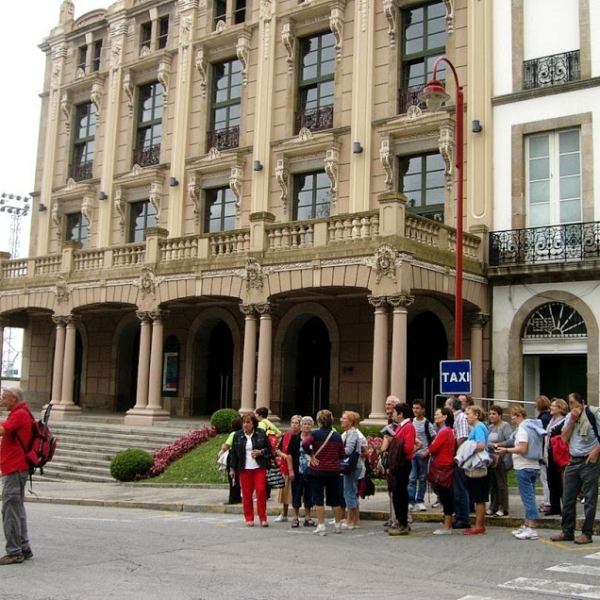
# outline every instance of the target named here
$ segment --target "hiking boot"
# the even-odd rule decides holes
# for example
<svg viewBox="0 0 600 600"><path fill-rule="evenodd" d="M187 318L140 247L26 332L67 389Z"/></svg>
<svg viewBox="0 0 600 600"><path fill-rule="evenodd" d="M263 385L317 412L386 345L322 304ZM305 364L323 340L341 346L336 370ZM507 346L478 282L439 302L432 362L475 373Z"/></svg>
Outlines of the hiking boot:
<svg viewBox="0 0 600 600"><path fill-rule="evenodd" d="M0 565L4 565L15 564L24 562L25 559L23 553L11 555L6 555L0 558Z"/></svg>
<svg viewBox="0 0 600 600"><path fill-rule="evenodd" d="M30 547L27 549L23 550L22 553L25 560L33 559L34 555Z"/></svg>

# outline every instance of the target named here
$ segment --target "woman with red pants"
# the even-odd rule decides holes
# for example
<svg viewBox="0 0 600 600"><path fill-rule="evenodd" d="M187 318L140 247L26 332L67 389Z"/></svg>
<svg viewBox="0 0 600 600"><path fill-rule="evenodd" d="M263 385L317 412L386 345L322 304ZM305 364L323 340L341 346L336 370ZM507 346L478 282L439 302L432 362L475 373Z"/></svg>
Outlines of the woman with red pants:
<svg viewBox="0 0 600 600"><path fill-rule="evenodd" d="M258 428L258 421L253 413L249 413L242 416L242 430L235 433L230 453L231 461L231 468L230 475L232 479L239 477L242 493L243 510L247 526L254 526L253 494L256 493L257 507L258 516L262 527L268 527L266 508L266 471L271 459L271 450L265 431Z"/></svg>

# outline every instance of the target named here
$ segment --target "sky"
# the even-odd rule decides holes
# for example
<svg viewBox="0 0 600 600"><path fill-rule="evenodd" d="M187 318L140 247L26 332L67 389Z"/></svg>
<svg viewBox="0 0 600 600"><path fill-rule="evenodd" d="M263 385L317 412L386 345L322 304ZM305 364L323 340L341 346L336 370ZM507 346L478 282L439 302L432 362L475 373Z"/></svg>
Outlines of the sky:
<svg viewBox="0 0 600 600"><path fill-rule="evenodd" d="M0 192L24 196L30 194L34 189L35 160L36 160L41 101L38 95L42 92L45 54L37 47L49 33L51 29L58 24L61 0L35 0L23 1L3 0L3 22L5 26L0 37L1 56L13 57L12 61L7 60L3 66L5 84L0 100ZM94 9L108 7L114 0L75 0L75 19ZM5 212L0 212L0 251L9 251L10 218ZM27 255L29 220L22 219L19 256Z"/></svg>

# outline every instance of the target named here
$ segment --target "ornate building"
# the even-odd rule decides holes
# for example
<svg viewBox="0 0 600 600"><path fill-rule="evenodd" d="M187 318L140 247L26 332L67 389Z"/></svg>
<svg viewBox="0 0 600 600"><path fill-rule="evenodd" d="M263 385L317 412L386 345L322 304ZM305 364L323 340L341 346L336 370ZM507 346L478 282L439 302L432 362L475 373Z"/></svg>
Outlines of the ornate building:
<svg viewBox="0 0 600 600"><path fill-rule="evenodd" d="M54 419L95 411L124 413L126 422L151 424L174 415L205 415L227 405L247 411L264 404L277 415L313 414L321 408L354 409L374 420L381 419L387 393L403 398L430 397L438 390L439 361L453 356L456 225L453 104L433 114L417 99L437 57L446 54L456 65L466 93L466 145L464 265L464 356L473 360L474 395L483 396L489 361L487 332L488 287L484 268L492 173L472 164L490 154L490 137L471 129L471 121L490 117L491 64L484 42L492 27L488 4L463 0L303 0L117 0L106 10L94 10L75 20L73 1L62 1L59 23L41 45L47 57L30 252L25 260L2 256L0 287L2 324L25 328L23 386L38 405L52 399Z"/></svg>

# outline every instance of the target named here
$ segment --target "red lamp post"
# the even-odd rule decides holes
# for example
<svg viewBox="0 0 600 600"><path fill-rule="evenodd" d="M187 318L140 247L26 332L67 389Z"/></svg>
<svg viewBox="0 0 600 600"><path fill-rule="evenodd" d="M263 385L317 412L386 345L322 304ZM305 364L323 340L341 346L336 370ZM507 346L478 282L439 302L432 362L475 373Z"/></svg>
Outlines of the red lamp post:
<svg viewBox="0 0 600 600"><path fill-rule="evenodd" d="M436 59L433 67L432 78L427 84L418 98L426 103L431 112L438 112L442 103L450 99L442 82L436 79L438 64L443 61L449 66L454 76L456 87L455 114L455 144L456 148L455 157L455 165L457 173L456 226L456 265L455 308L455 345L454 358L458 360L462 358L462 336L463 314L462 292L463 282L463 152L463 121L464 101L463 88L460 84L457 72L452 62L443 55Z"/></svg>

